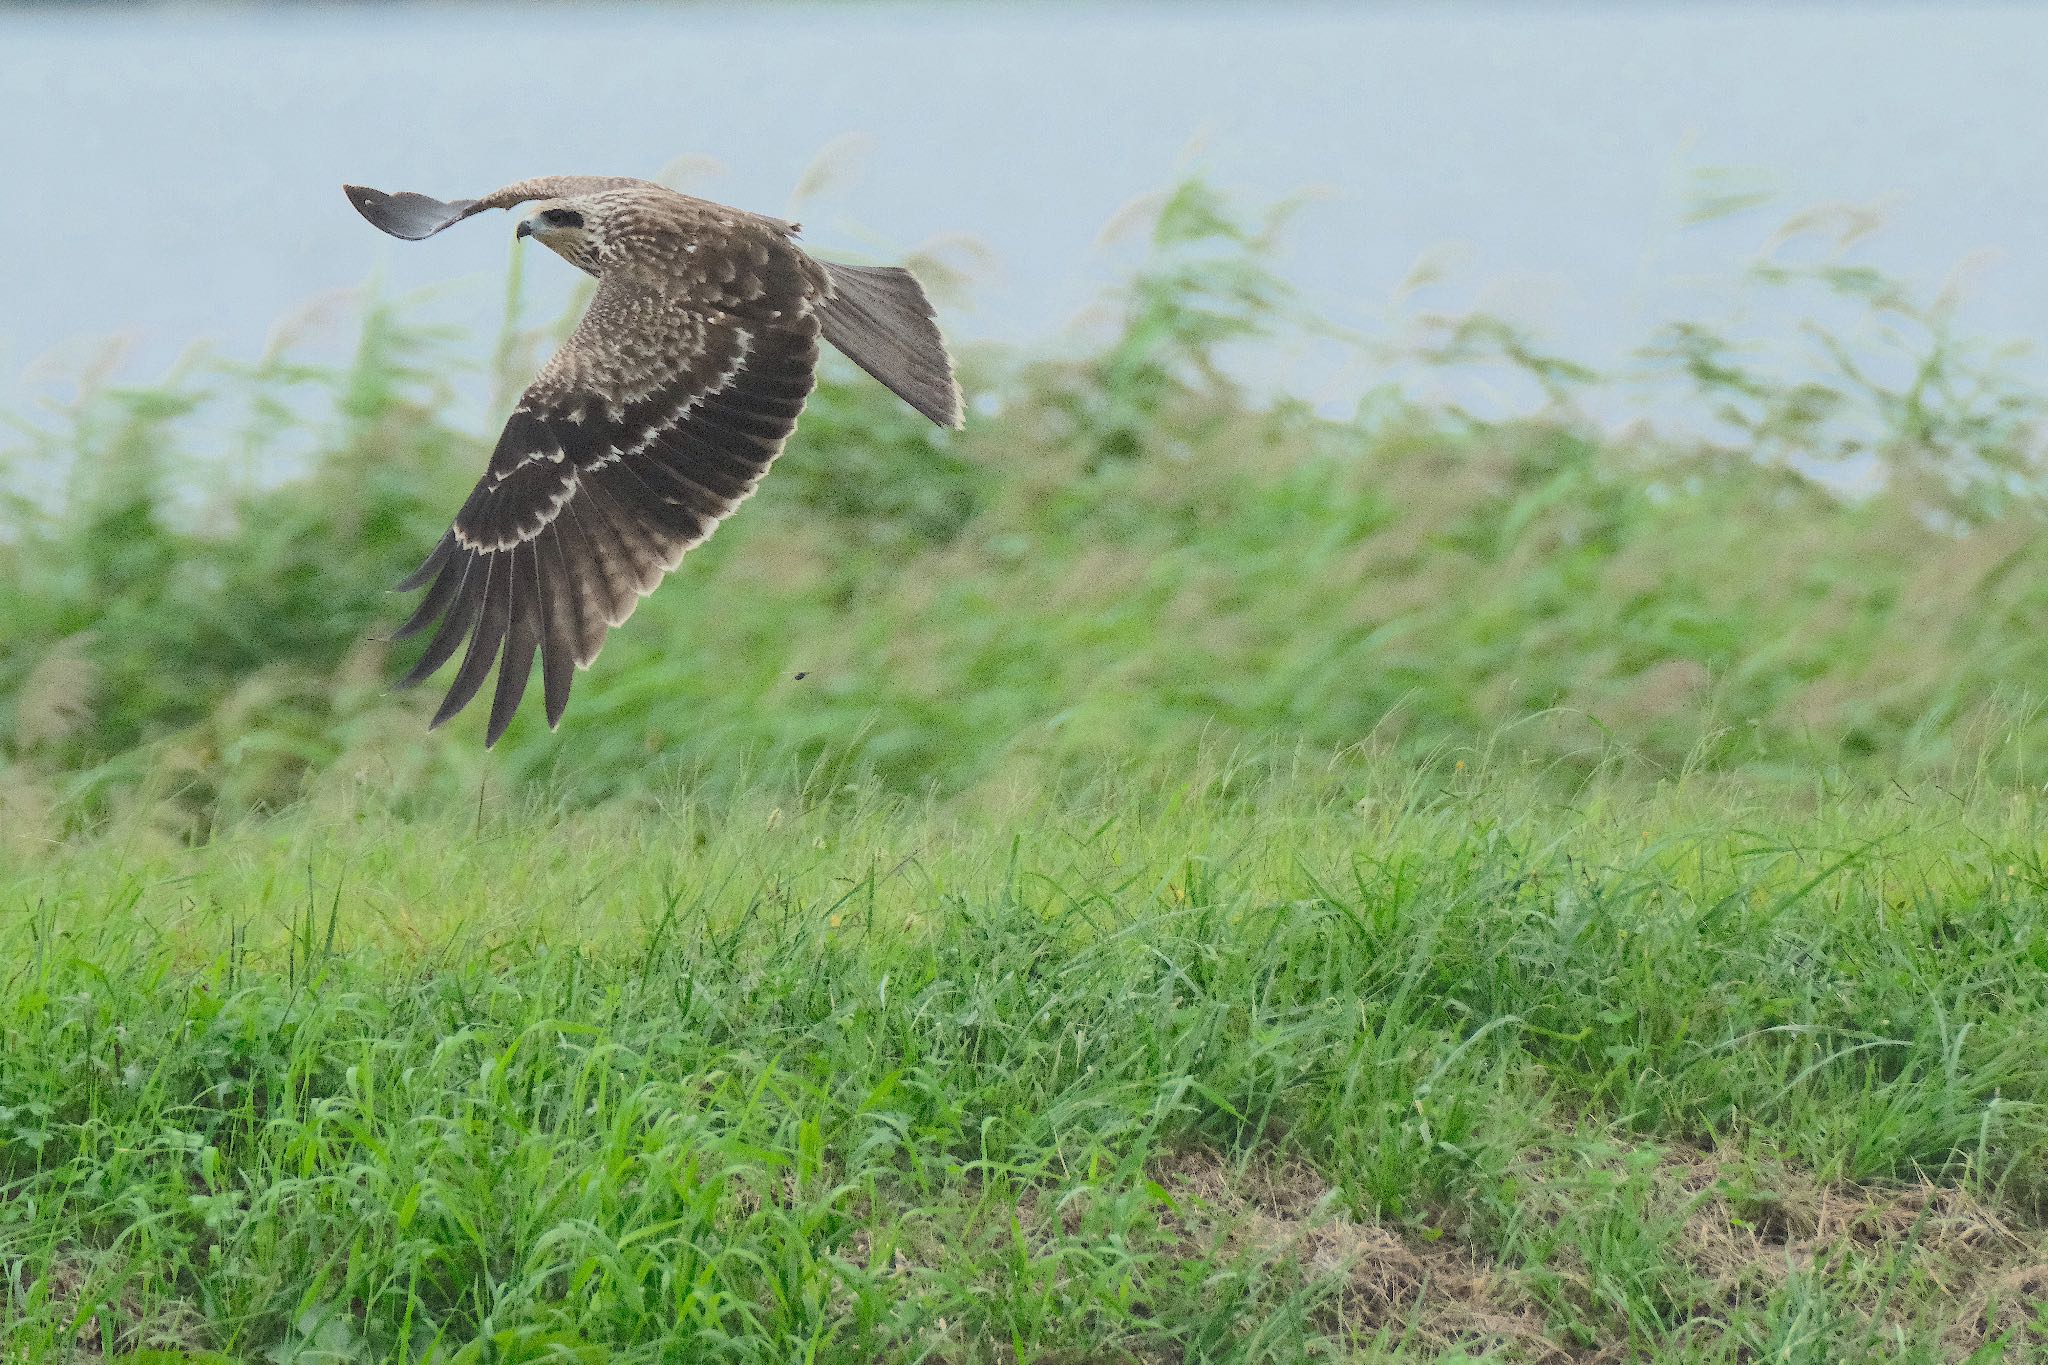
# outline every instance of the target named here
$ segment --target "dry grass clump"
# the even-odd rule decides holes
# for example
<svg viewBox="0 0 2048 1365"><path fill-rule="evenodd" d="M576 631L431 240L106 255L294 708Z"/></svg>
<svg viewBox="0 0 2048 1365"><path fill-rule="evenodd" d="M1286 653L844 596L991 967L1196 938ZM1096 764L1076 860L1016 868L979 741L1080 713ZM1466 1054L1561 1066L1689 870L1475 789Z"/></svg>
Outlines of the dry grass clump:
<svg viewBox="0 0 2048 1365"><path fill-rule="evenodd" d="M1213 1255L1216 1247L1269 1273L1284 1266L1322 1291L1319 1322L1335 1337L1378 1338L1412 1349L1500 1353L1496 1358L1540 1363L1581 1358L1549 1338L1541 1310L1503 1268L1446 1236L1432 1240L1376 1220L1359 1220L1345 1211L1343 1196L1307 1163L1289 1157L1232 1164L1208 1150L1180 1153L1155 1168L1155 1176L1176 1200L1178 1231L1190 1255Z"/></svg>
<svg viewBox="0 0 2048 1365"><path fill-rule="evenodd" d="M1704 1346L1729 1335L1741 1342L1744 1327L1796 1301L1822 1303L1838 1340L1865 1343L1940 1342L1940 1358L1961 1360L2003 1334L2023 1340L2042 1331L2039 1266L2048 1250L2048 1235L1961 1187L1927 1180L1895 1186L1823 1180L1787 1161L1678 1146L1626 1151L1605 1170L1607 1213L1591 1210L1603 1181L1560 1177L1560 1163L1535 1158L1522 1178L1557 1233L1533 1282L1554 1320L1609 1321ZM1626 1300L1614 1287L1632 1269L1641 1277ZM1639 1232L1642 1240L1632 1253L1614 1250Z"/></svg>
<svg viewBox="0 0 2048 1365"><path fill-rule="evenodd" d="M1872 1342L1923 1337L1934 1320L1943 1359L1975 1359L1988 1345L2031 1351L2048 1345L2048 1240L1962 1189L1927 1182L1895 1189L1825 1182L1795 1167L1679 1147L1659 1154L1649 1177L1659 1212L1673 1219L1667 1292L1691 1298L1678 1315L1685 1338L1703 1349L1727 1334L1741 1310L1765 1307L1803 1278L1848 1291L1867 1310L1858 1333ZM1204 1149L1156 1163L1153 1173L1176 1203L1169 1220L1186 1257L1233 1261L1260 1277L1303 1285L1316 1295L1316 1324L1334 1338L1432 1354L1454 1353L1515 1362L1605 1362L1639 1358L1641 1345L1620 1322L1591 1341L1569 1329L1572 1311L1559 1311L1559 1284L1581 1310L1596 1300L1594 1255L1564 1254L1537 1276L1471 1232L1449 1234L1352 1216L1342 1191L1299 1157L1266 1156L1233 1162Z"/></svg>

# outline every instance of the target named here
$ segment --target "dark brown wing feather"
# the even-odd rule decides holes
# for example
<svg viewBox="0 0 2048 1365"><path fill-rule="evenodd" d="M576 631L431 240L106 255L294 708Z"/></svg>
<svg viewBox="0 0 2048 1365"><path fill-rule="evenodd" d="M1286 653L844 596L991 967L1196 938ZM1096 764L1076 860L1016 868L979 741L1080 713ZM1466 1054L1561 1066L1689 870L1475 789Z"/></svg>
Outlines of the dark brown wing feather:
<svg viewBox="0 0 2048 1365"><path fill-rule="evenodd" d="M388 193L364 186L344 185L345 194L365 219L386 233L405 240L422 240L481 210L482 206L471 200L443 201L409 191Z"/></svg>
<svg viewBox="0 0 2048 1365"><path fill-rule="evenodd" d="M753 491L787 441L813 384L820 325L803 297L774 300L787 306L743 317L606 280L577 331L526 393L508 421L485 474L432 554L404 586L429 590L399 637L439 624L425 653L401 683L412 684L446 663L466 641L468 649L434 721L439 726L476 696L495 663L500 667L486 738L494 745L517 710L538 652L548 724L559 723L575 670L596 658L608 628L622 624L644 596Z"/></svg>

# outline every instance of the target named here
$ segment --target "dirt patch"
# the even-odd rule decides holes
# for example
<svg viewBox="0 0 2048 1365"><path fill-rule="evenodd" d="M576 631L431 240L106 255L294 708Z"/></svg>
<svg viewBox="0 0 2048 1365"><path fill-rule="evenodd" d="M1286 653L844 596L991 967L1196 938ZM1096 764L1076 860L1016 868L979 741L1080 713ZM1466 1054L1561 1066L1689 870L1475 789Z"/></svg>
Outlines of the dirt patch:
<svg viewBox="0 0 2048 1365"><path fill-rule="evenodd" d="M1549 1339L1541 1311L1496 1268L1447 1240L1428 1241L1372 1220L1356 1220L1344 1210L1334 1190L1311 1167L1295 1161L1253 1162L1238 1169L1206 1151L1181 1154L1155 1167L1155 1175L1181 1211L1170 1220L1196 1256L1213 1255L1216 1249L1260 1263L1293 1262L1307 1278L1331 1291L1319 1310L1332 1334L1376 1336L1441 1353L1457 1349L1531 1363L1585 1359Z"/></svg>

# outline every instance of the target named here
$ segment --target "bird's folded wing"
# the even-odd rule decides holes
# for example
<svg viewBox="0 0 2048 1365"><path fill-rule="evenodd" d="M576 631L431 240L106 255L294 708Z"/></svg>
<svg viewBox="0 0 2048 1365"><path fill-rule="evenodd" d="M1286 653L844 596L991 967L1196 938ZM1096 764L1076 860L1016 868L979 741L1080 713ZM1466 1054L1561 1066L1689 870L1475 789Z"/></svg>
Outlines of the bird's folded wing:
<svg viewBox="0 0 2048 1365"><path fill-rule="evenodd" d="M474 698L495 662L500 666L486 738L493 745L509 723L540 654L547 719L552 728L565 708L574 671L595 659L608 629L624 622L644 596L753 491L785 444L813 385L819 325L808 309L791 309L772 321L744 320L606 281L579 327L525 394L508 421L485 474L430 557L400 588L430 586L399 638L440 623L425 652L400 685L416 683L468 646L434 726L444 722Z"/></svg>

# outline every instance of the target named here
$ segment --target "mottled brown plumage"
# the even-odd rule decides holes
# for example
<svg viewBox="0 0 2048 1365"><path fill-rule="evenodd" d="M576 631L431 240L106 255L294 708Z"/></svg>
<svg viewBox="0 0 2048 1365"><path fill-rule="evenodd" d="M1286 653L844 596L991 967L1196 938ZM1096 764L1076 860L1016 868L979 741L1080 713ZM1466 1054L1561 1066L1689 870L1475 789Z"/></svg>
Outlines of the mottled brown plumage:
<svg viewBox="0 0 2048 1365"><path fill-rule="evenodd" d="M795 246L796 225L685 196L646 181L606 177L543 177L460 202L345 186L350 201L380 230L414 241L485 210L540 201L518 227L600 281L587 314L522 397L503 430L486 472L427 561L400 587L428 591L397 637L439 626L402 686L418 682L467 647L434 726L466 706L498 664L486 744L494 744L512 719L539 654L547 722L559 724L575 670L593 662L609 629L623 623L646 594L751 493L779 455L811 390L821 335L935 423L960 425L960 397L927 300L908 271L820 263Z"/></svg>

